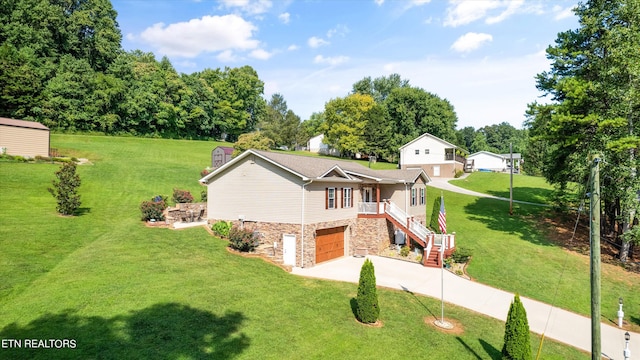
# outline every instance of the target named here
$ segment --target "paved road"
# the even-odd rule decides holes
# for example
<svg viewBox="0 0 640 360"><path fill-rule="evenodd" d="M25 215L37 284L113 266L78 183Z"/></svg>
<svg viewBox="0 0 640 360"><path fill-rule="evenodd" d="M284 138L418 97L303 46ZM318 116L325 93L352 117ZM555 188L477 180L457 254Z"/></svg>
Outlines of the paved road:
<svg viewBox="0 0 640 360"><path fill-rule="evenodd" d="M403 290L440 299L442 295L441 290L441 280L444 273L444 302L455 304L504 321L514 295L508 292L462 278L447 271L424 267L418 264L399 260L375 256L367 256L374 263L377 285L394 289ZM541 302L522 297L520 297L526 310L531 331L535 332L586 351L591 351L590 318L557 308ZM293 268L292 273L302 276L358 283L360 271L364 258L345 257L308 268ZM610 358L621 359L624 346L624 331L615 327L603 323L601 331L602 339L602 352ZM630 346L632 359L640 359L640 334L632 332ZM625 318L630 318L628 313Z"/></svg>

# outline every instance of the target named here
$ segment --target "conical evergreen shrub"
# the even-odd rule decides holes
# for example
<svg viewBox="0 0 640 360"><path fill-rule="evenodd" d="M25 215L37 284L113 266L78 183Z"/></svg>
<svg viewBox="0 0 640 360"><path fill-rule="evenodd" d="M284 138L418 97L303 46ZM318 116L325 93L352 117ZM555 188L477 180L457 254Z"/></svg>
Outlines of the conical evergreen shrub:
<svg viewBox="0 0 640 360"><path fill-rule="evenodd" d="M360 322L369 324L374 323L378 320L380 311L378 301L374 268L372 262L368 259L366 259L361 269L357 296L356 299L357 306L356 313L357 317Z"/></svg>
<svg viewBox="0 0 640 360"><path fill-rule="evenodd" d="M503 359L516 360L528 360L532 359L532 355L530 343L530 332L526 312L518 294L516 294L509 310L505 326L504 344L502 350Z"/></svg>

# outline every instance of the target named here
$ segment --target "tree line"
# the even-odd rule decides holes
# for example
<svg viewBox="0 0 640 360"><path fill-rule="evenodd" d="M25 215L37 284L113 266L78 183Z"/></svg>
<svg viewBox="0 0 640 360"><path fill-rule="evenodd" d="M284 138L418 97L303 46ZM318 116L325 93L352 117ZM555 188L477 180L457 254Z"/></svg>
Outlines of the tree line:
<svg viewBox="0 0 640 360"><path fill-rule="evenodd" d="M226 137L233 142L240 134L253 130L265 110L265 102L262 97L264 85L253 68L247 66L237 68L207 69L191 74L178 74L166 57L158 61L153 54L139 51L124 52L121 47L121 34L116 19L116 13L109 0L3 0L0 11L0 116L39 121L55 130L179 138L217 139Z"/></svg>
<svg viewBox="0 0 640 360"><path fill-rule="evenodd" d="M632 244L640 243L640 228L637 215L640 207L640 181L637 173L640 166L638 151L640 144L640 51L640 0L590 0L578 5L575 12L579 19L579 28L559 33L554 45L547 47L547 58L552 61L550 70L537 74L537 88L552 99L548 104L532 103L528 106L526 127L529 133L527 144L529 162L564 196L575 183L581 185L585 192L600 191L603 210L603 235L618 239L621 245L620 260L626 262ZM600 171L601 189L588 189L592 155L599 155L603 160ZM560 195L558 202L566 204L567 198Z"/></svg>

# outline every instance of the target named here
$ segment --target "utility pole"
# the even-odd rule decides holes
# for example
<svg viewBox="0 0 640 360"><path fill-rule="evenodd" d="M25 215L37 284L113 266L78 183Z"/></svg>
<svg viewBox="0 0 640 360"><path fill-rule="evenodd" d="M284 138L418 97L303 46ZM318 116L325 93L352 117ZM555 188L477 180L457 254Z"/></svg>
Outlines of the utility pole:
<svg viewBox="0 0 640 360"><path fill-rule="evenodd" d="M509 215L513 215L513 165L513 156L512 143L510 143L510 206Z"/></svg>
<svg viewBox="0 0 640 360"><path fill-rule="evenodd" d="M601 272L600 233L600 194L599 165L601 160L598 154L591 156L592 163L591 172L590 211L590 265L591 299L591 346L592 360L597 360L601 359L601 327L600 323L601 311L601 287L600 276Z"/></svg>

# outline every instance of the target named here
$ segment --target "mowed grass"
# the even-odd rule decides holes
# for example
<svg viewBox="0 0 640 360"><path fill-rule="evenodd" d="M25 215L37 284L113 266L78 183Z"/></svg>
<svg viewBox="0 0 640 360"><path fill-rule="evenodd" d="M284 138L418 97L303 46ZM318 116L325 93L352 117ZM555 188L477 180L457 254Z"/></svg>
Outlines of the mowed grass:
<svg viewBox="0 0 640 360"><path fill-rule="evenodd" d="M514 203L514 215L509 215L509 202L493 199L472 197L444 191L447 209L447 229L451 232L455 231L458 236L457 246L470 249L474 258L466 269L471 277L480 282L545 302L590 317L590 257L566 250L549 240L571 241L571 231L561 233L553 229L541 229L541 219L561 216L552 209L533 205ZM640 331L640 297L640 275L625 271L620 267L603 263L601 277L601 301L602 321L613 325L617 324L618 298L624 298L627 328L634 331ZM541 178L526 176L514 176L514 199L540 203L551 203L551 187ZM465 180L450 181L455 185L497 196L503 196L502 188L507 185L506 195L508 199L509 174L474 173ZM577 212L566 215L569 223L575 223ZM581 220L589 215L581 213Z"/></svg>
<svg viewBox="0 0 640 360"><path fill-rule="evenodd" d="M300 278L259 259L245 258L227 252L225 242L214 237L201 228L178 231L145 227L139 219L139 202L158 194L170 194L174 186L199 194L199 171L210 163L210 151L218 144L209 142L61 135L52 135L52 144L65 154L88 158L94 163L77 168L84 184L80 188L83 202L79 217L61 217L56 214L54 198L46 191L58 166L49 164L0 163L0 196L2 203L0 222L0 278L0 339L72 339L76 341L76 349L0 349L0 358L54 359L59 358L100 358L115 359L138 358L247 358L293 359L306 358L454 358L459 359L500 358L504 323L451 305L447 305L447 317L461 324L459 333L443 333L426 324L435 320L440 309L438 300L399 291L379 289L383 328L362 326L355 321L351 304L357 285ZM546 339L542 352L545 359L583 359L587 354ZM539 337L533 336L532 347L537 350ZM450 214L458 205L447 202ZM451 227L456 216L450 215Z"/></svg>
<svg viewBox="0 0 640 360"><path fill-rule="evenodd" d="M451 180L450 183L457 186L470 190L499 197L510 198L510 174L501 173L475 172L462 179ZM553 192L553 188L544 178L517 174L513 174L513 199L516 200L537 203L550 204L552 199Z"/></svg>

